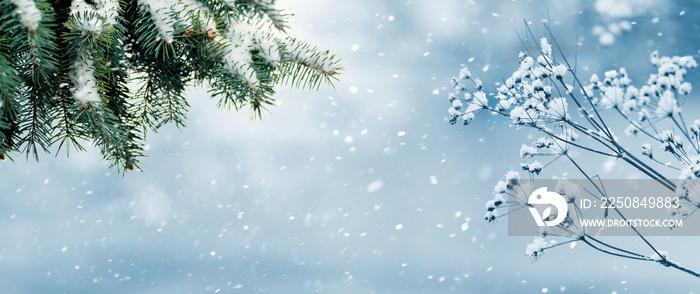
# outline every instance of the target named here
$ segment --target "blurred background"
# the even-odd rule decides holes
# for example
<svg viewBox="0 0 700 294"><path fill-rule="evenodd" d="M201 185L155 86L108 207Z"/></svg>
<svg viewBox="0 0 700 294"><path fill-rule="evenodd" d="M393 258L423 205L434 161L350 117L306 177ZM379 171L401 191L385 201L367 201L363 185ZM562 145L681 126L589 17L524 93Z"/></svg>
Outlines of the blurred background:
<svg viewBox="0 0 700 294"><path fill-rule="evenodd" d="M374 1L279 0L277 4L293 13L290 33L339 55L345 68L334 88L323 86L318 92L278 88L277 103L261 121L249 121L247 113L219 111L204 89L191 89L188 129L168 127L148 136L149 152L143 172L130 172L124 177L105 165L94 148L78 154L43 155L40 162L0 161L0 293L563 293L698 293L700 281L690 275L652 263L609 257L582 244L550 250L535 263L524 254L531 237L507 237L506 218L494 224L483 221L485 201L492 198L493 187L507 171L519 169L521 143L529 144L534 132L509 128L506 121L483 115L469 126L451 126L446 122L450 81L465 64L489 88L508 77L517 66L525 19L537 34L546 34L542 22L547 22L566 55L577 58L579 74L585 77L626 66L635 85L642 85L655 69L648 61L651 52L658 49L662 56L698 55L700 34L699 1L641 0L611 1ZM679 263L700 271L699 237L655 237L650 240ZM614 162L581 156L595 174L608 178L639 176ZM607 241L650 254L636 237L615 237ZM689 99L682 106L688 121L700 116L700 104ZM554 165L542 177L561 176L574 170L568 165ZM687 77L698 86L697 71Z"/></svg>

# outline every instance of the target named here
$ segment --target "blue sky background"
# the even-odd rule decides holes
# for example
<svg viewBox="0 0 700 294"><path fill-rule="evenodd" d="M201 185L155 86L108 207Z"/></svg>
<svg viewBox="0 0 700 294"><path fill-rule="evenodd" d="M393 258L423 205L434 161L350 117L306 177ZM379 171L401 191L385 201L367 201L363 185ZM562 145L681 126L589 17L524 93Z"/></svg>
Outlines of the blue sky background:
<svg viewBox="0 0 700 294"><path fill-rule="evenodd" d="M642 84L653 70L647 58L654 49L665 55L693 55L698 59L698 1L624 1L596 10L593 1L332 1L288 0L278 2L292 11L292 34L341 56L345 70L336 85L313 92L279 87L278 103L262 121L249 121L246 113L219 111L203 89L193 89L189 98L192 106L187 130L168 127L148 137L149 153L143 173L131 172L124 177L106 167L94 149L66 158L64 154L43 156L40 163L0 161L0 293L544 293L697 293L699 279L655 264L608 257L582 245L552 250L534 264L524 253L530 237L508 237L505 219L492 225L483 221L485 202L492 197L493 186L509 170L520 168L519 148L533 132L509 128L506 121L483 115L469 127L451 126L446 122L450 81L464 64L488 86L505 79L517 66L517 52L524 50L515 32L523 33L525 18L539 34L546 19L567 55L577 54L580 73L585 76L625 66L637 86ZM656 237L651 240L679 263L700 270L698 237ZM590 171L609 178L639 176L617 164L580 154ZM606 26L624 19L635 23L630 31L619 35L611 45L603 46L592 32L595 25ZM627 248L646 249L632 236L608 239ZM689 100L683 106L685 116L695 118L700 112L697 102ZM572 171L570 166L555 165L542 176L549 177ZM688 80L698 82L697 71Z"/></svg>

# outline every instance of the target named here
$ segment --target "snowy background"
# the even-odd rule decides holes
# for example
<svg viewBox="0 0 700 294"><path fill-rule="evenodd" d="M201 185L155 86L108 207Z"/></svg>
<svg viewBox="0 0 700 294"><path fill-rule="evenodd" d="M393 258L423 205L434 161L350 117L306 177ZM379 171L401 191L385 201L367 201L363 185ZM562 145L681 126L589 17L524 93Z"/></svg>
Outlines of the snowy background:
<svg viewBox="0 0 700 294"><path fill-rule="evenodd" d="M640 85L652 70L647 58L654 49L665 55L698 55L700 29L698 1L643 0L611 1L365 1L279 0L279 6L291 8L293 34L341 56L345 70L335 88L323 87L317 93L281 87L276 97L279 103L263 121L249 121L246 114L220 112L201 89L192 91L189 127L181 132L172 126L148 137L149 153L143 173L133 171L124 177L106 168L95 150L65 158L65 154L43 156L41 162L0 162L0 293L531 293L697 293L699 280L683 273L654 264L607 257L583 245L552 250L534 264L524 253L531 238L507 237L506 221L491 225L482 220L485 202L492 197L493 185L509 170L519 168L518 150L530 132L509 129L506 122L483 116L467 128L446 124L448 83L464 64L488 85L501 81L517 67L517 53L523 49L515 30L522 34L524 17L542 34L542 20L549 21L562 49L573 56L577 40L579 69L584 76L626 66L634 84ZM659 237L651 239L675 260L691 268L700 269L699 237ZM593 162L600 176L612 178L627 174L613 163ZM700 117L699 103L689 100L683 106L686 117ZM644 248L635 237L609 239L630 248ZM697 72L687 79L699 86Z"/></svg>

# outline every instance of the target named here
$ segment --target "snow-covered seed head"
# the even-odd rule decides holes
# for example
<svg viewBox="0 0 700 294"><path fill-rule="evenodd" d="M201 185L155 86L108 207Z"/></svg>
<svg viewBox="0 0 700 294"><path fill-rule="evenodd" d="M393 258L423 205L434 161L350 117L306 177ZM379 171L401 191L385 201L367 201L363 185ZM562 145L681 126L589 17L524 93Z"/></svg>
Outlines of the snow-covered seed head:
<svg viewBox="0 0 700 294"><path fill-rule="evenodd" d="M535 260L541 256L544 252L544 251L547 246L547 242L541 237L534 237L533 242L529 244L526 248L526 254Z"/></svg>
<svg viewBox="0 0 700 294"><path fill-rule="evenodd" d="M652 148L650 144L648 143L644 143L642 146L642 155L644 155L648 157L649 159L653 159Z"/></svg>
<svg viewBox="0 0 700 294"><path fill-rule="evenodd" d="M467 80L471 78L471 72L467 69L469 68L465 67L460 70L459 78L463 80Z"/></svg>
<svg viewBox="0 0 700 294"><path fill-rule="evenodd" d="M690 127L691 134L691 138L699 138L700 136L700 119L696 119Z"/></svg>
<svg viewBox="0 0 700 294"><path fill-rule="evenodd" d="M508 189L509 189L506 182L501 180L499 180L499 182L495 185L494 189L494 193L496 194L507 193Z"/></svg>
<svg viewBox="0 0 700 294"><path fill-rule="evenodd" d="M484 219L489 222L494 222L497 217L496 209L491 211L487 211L485 214L485 215Z"/></svg>
<svg viewBox="0 0 700 294"><path fill-rule="evenodd" d="M499 193L494 196L494 204L497 208L498 207L505 203L505 200L503 195Z"/></svg>
<svg viewBox="0 0 700 294"><path fill-rule="evenodd" d="M565 65L561 64L560 64L553 67L552 68L552 72L555 77L556 78L562 80L565 75L567 72L567 68Z"/></svg>
<svg viewBox="0 0 700 294"><path fill-rule="evenodd" d="M505 176L506 180L506 184L507 183L509 187L517 186L519 183L520 176L518 172L514 171L509 171Z"/></svg>
<svg viewBox="0 0 700 294"><path fill-rule="evenodd" d="M490 200L486 203L485 207L487 211L487 212L494 211L496 209L495 200Z"/></svg>

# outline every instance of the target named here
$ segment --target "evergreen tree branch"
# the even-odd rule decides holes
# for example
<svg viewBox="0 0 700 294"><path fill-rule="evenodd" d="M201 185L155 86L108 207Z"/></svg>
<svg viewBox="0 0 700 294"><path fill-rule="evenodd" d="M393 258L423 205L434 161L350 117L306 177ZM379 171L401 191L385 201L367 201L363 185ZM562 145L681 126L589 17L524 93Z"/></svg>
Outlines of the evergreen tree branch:
<svg viewBox="0 0 700 294"><path fill-rule="evenodd" d="M27 157L32 156L38 161L38 154L37 145L47 154L50 143L50 125L51 118L48 110L55 92L51 74L57 69L57 61L55 55L56 49L53 41L55 37L53 31L54 18L52 12L44 1L36 1L36 5L41 11L42 22L39 23L36 29L25 28L20 34L29 41L14 49L22 53L23 57L19 66L22 70L23 80L26 103L20 125L20 132L24 134L19 144L24 146L24 152Z"/></svg>
<svg viewBox="0 0 700 294"><path fill-rule="evenodd" d="M239 109L249 105L253 117L262 117L262 112L273 103L274 87L281 83L290 82L293 86L318 89L321 82L331 83L342 68L334 56L285 34L287 14L276 8L273 0L71 0L10 0L0 2L0 140L0 160L8 153L21 151L38 160L39 151L48 152L50 146L57 143L59 151L65 146L68 156L71 150L83 151L83 141L90 141L101 150L102 158L122 171L139 168L139 158L145 156L144 141L148 130L156 132L165 124L173 124L180 128L185 127L189 105L185 95L188 85L207 85L209 93L219 98L218 105L223 108ZM141 82L141 88L132 94L127 84Z"/></svg>
<svg viewBox="0 0 700 294"><path fill-rule="evenodd" d="M282 73L281 82L290 84L295 87L304 88L318 89L322 81L332 86L332 80L338 80L337 76L343 67L339 65L339 61L334 54L331 54L327 51L321 52L307 43L293 39L287 45L287 50L283 60L285 63L282 68Z"/></svg>
<svg viewBox="0 0 700 294"><path fill-rule="evenodd" d="M243 8L244 11L252 12L258 14L262 18L268 20L278 31L284 32L288 27L286 18L287 19L289 15L283 13L283 11L276 9L274 0L227 0L229 3L233 2L232 5L237 5Z"/></svg>

